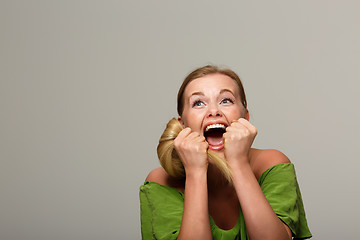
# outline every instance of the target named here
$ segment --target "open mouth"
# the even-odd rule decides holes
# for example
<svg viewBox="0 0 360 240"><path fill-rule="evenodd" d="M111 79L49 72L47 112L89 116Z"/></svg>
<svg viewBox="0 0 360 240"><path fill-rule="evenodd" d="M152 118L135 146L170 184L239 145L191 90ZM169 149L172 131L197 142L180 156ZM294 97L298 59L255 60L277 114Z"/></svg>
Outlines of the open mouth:
<svg viewBox="0 0 360 240"><path fill-rule="evenodd" d="M213 150L221 150L224 146L224 142L223 135L225 132L226 126L223 124L211 124L206 127L204 132L204 136L209 145L209 148Z"/></svg>

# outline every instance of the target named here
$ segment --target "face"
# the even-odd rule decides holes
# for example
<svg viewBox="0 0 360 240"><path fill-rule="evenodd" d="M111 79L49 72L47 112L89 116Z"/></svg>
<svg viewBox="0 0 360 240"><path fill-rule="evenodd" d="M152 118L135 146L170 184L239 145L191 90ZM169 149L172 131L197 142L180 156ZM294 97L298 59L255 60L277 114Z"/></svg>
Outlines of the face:
<svg viewBox="0 0 360 240"><path fill-rule="evenodd" d="M205 136L209 145L209 149L216 151L221 151L224 147L222 135L225 131L225 128L231 124L232 120L236 120L242 117L248 119L248 112L242 105L240 96L238 86L234 80L227 76L222 74L211 74L191 81L186 87L184 93L184 109L182 115L179 120L183 127L190 127L193 132L197 132L201 135Z"/></svg>

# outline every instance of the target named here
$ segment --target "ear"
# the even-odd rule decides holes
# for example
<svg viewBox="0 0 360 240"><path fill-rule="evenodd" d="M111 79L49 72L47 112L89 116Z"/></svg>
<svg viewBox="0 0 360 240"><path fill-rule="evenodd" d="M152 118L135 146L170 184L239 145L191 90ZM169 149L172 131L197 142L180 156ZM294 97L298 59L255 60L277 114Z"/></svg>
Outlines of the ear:
<svg viewBox="0 0 360 240"><path fill-rule="evenodd" d="M250 117L248 109L245 109L245 118L248 122L250 118Z"/></svg>
<svg viewBox="0 0 360 240"><path fill-rule="evenodd" d="M180 115L179 117L178 115L178 119L177 119L183 128L185 128L185 125Z"/></svg>

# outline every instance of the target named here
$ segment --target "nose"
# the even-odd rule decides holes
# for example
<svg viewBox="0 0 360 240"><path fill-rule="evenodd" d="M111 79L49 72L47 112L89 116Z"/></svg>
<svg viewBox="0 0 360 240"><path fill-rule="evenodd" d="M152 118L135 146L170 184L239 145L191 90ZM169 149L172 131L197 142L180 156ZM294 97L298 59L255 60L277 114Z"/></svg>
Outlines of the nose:
<svg viewBox="0 0 360 240"><path fill-rule="evenodd" d="M221 111L220 110L217 105L212 104L211 106L210 104L207 115L209 117L221 117L222 115Z"/></svg>

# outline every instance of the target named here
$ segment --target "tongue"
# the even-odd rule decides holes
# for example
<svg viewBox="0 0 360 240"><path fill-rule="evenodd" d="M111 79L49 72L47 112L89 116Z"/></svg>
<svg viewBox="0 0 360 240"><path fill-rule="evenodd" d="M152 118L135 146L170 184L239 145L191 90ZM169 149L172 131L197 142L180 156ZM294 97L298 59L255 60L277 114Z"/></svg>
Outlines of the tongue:
<svg viewBox="0 0 360 240"><path fill-rule="evenodd" d="M206 139L209 144L210 145L215 146L223 144L223 139L222 134L224 133L220 132L216 132L218 131L209 133Z"/></svg>

